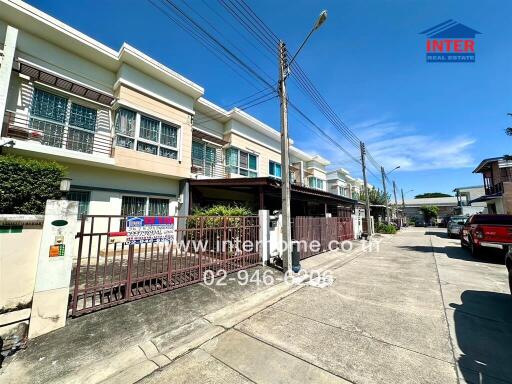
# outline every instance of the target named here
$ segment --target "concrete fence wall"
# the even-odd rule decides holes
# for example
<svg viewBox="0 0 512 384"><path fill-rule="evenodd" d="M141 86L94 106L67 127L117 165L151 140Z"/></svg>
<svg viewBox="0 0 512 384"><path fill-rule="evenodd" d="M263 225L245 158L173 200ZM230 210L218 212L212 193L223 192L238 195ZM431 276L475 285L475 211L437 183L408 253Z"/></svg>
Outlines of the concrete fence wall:
<svg viewBox="0 0 512 384"><path fill-rule="evenodd" d="M3 342L2 349L8 349L24 338L27 334L34 290L39 250L40 246L44 215L0 215L0 337Z"/></svg>

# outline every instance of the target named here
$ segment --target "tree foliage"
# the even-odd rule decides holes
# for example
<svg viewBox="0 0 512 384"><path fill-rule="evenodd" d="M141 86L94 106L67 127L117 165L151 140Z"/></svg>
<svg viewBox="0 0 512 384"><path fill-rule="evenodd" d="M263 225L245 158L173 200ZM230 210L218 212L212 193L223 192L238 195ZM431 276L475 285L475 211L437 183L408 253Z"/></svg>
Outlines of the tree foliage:
<svg viewBox="0 0 512 384"><path fill-rule="evenodd" d="M370 204L375 205L385 205L386 203L386 196L383 191L380 190L375 188L371 188L370 190L369 188L369 196ZM366 201L366 195L364 190L362 190L358 197L360 201ZM387 201L391 200L390 199L390 194L388 194L387 197Z"/></svg>
<svg viewBox="0 0 512 384"><path fill-rule="evenodd" d="M414 196L418 199L423 198L433 198L448 197L452 197L451 195L439 192L434 192L430 193L425 193Z"/></svg>
<svg viewBox="0 0 512 384"><path fill-rule="evenodd" d="M0 214L43 214L45 209L47 199L59 199L61 195L59 188L61 179L64 177L66 169L65 167L53 161L27 158L13 155L0 155Z"/></svg>
<svg viewBox="0 0 512 384"><path fill-rule="evenodd" d="M433 219L437 218L437 217L439 213L439 208L436 206L422 206L420 209L423 215L425 222L429 222Z"/></svg>

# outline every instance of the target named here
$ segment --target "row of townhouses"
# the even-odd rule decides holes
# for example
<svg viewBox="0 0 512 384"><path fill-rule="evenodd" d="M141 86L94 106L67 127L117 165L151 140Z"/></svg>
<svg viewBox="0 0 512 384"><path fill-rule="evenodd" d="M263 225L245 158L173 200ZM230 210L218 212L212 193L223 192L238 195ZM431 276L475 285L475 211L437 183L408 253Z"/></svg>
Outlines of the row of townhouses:
<svg viewBox="0 0 512 384"><path fill-rule="evenodd" d="M80 214L139 215L188 215L193 208L223 201L237 202L255 208L280 209L280 178L283 171L280 164L280 133L240 109L225 110L204 98L204 89L126 43L117 51L110 48L23 2L2 0L0 4L0 111L3 115L1 138L12 146L8 151L24 156L52 159L66 166L71 180L69 198L80 202ZM346 214L355 208L363 181L353 178L342 168L328 173L329 161L317 155L309 155L291 143L292 216L304 214Z"/></svg>

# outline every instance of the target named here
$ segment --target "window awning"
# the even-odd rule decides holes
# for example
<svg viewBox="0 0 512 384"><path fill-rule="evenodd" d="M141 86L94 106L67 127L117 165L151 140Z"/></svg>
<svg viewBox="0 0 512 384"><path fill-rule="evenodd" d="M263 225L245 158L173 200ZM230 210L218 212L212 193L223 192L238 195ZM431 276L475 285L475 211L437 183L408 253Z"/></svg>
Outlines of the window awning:
<svg viewBox="0 0 512 384"><path fill-rule="evenodd" d="M57 88L105 105L111 106L115 98L106 94L96 91L73 82L27 64L20 62L20 68L19 72L30 77L32 79L39 82L50 85Z"/></svg>
<svg viewBox="0 0 512 384"><path fill-rule="evenodd" d="M193 128L192 133L193 138L194 138L211 142L221 146L228 144L228 142L213 135L211 135L203 131L196 128Z"/></svg>

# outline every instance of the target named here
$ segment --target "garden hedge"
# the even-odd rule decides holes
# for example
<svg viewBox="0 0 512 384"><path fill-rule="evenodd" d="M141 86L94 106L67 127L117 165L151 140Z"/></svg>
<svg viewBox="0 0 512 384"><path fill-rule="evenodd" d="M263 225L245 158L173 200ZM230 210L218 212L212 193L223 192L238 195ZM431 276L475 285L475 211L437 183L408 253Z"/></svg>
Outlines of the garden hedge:
<svg viewBox="0 0 512 384"><path fill-rule="evenodd" d="M8 154L4 155L0 155L0 214L43 214L45 209L45 204L48 199L59 199L61 195L59 189L61 180L64 176L66 171L65 167L53 161L27 158Z"/></svg>

